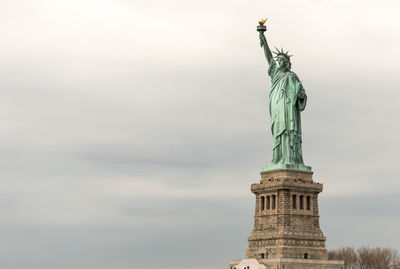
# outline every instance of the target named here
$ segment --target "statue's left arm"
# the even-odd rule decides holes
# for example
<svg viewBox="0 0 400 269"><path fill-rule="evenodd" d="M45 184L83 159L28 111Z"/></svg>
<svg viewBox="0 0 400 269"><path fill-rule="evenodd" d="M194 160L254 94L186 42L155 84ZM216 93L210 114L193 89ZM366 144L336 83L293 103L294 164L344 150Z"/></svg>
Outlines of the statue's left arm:
<svg viewBox="0 0 400 269"><path fill-rule="evenodd" d="M297 99L296 105L299 110L302 111L305 109L307 100L307 96L305 92L305 90L303 86L299 80L298 84Z"/></svg>
<svg viewBox="0 0 400 269"><path fill-rule="evenodd" d="M299 111L303 111L305 109L307 100L307 96L305 92L305 90L301 82L297 76L296 74L292 73L291 77L290 75L289 82L291 88L292 86L294 91L291 92L294 94L292 101L293 99L293 105L295 105Z"/></svg>

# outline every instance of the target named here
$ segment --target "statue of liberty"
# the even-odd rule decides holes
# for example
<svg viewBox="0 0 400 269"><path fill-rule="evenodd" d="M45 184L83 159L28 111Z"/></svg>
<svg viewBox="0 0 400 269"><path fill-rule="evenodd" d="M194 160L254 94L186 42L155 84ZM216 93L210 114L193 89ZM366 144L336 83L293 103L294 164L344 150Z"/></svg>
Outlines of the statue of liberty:
<svg viewBox="0 0 400 269"><path fill-rule="evenodd" d="M263 168L261 172L279 169L288 169L306 171L311 171L311 167L304 165L303 161L301 143L302 145L302 137L300 112L304 110L306 106L307 98L305 91L301 82L298 77L291 69L290 55L282 49L275 52L275 58L272 54L264 34L266 30L264 24L266 20L261 20L257 30L259 33L261 47L263 47L266 58L269 65L268 74L271 78L271 89L269 93L269 109L271 120L271 129L273 137L273 155L271 163Z"/></svg>

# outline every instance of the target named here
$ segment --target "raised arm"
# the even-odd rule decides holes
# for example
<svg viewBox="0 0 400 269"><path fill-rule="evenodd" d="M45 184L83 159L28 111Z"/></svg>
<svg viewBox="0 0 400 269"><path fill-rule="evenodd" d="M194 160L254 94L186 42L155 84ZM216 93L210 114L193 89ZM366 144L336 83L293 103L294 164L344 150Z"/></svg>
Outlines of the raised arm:
<svg viewBox="0 0 400 269"><path fill-rule="evenodd" d="M269 65L273 60L273 56L269 47L266 39L263 32L260 32L260 44L264 49L265 56Z"/></svg>

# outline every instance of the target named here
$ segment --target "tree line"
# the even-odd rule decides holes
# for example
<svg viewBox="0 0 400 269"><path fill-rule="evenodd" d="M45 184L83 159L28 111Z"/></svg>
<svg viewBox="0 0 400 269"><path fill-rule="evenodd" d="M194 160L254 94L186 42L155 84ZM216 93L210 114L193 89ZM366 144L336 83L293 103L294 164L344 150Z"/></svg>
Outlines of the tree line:
<svg viewBox="0 0 400 269"><path fill-rule="evenodd" d="M345 247L341 248L328 251L328 260L343 260L345 263L344 269L400 269L400 255L398 250L389 248L383 248L377 247L373 248L369 247L361 247L357 249L350 247Z"/></svg>

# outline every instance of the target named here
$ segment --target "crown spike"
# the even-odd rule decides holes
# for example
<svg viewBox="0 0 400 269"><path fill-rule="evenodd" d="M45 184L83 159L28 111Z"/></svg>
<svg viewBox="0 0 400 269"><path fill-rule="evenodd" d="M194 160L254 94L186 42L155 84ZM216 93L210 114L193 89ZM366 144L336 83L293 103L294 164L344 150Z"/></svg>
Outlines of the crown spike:
<svg viewBox="0 0 400 269"><path fill-rule="evenodd" d="M290 52L288 51L285 52L281 46L281 49L278 49L275 45L275 50L277 51L271 51L275 54L274 58L276 58L276 59L281 56L284 57L288 58L288 59L294 55L289 55L288 53Z"/></svg>

